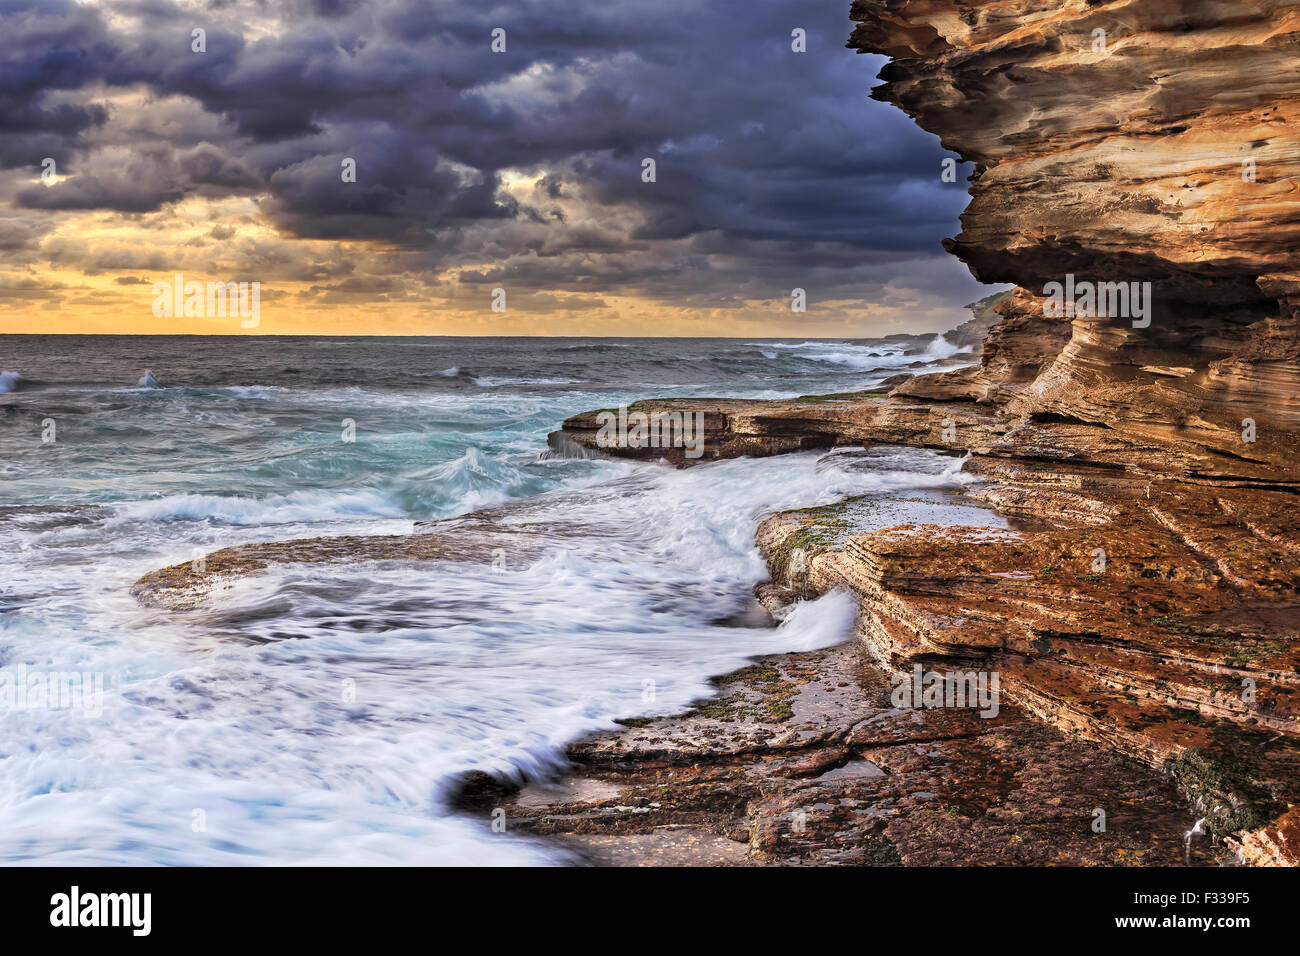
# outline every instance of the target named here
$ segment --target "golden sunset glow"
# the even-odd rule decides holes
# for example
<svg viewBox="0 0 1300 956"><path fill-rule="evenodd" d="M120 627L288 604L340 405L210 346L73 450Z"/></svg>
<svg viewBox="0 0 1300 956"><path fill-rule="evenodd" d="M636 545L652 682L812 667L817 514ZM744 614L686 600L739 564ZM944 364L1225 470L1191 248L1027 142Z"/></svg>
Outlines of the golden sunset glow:
<svg viewBox="0 0 1300 956"><path fill-rule="evenodd" d="M877 302L809 300L807 312L792 313L790 298L736 299L712 308L678 305L641 296L604 292L597 295L558 288L512 292L509 282L464 281L460 278L492 274L493 262L460 265L431 285L419 272L401 273L403 262L419 255L374 243L303 239L280 232L259 213L265 196L218 199L186 198L153 213L129 216L105 211L55 214L40 245L49 263L33 262L0 291L0 333L37 333L260 335L295 334L357 335L726 336L849 336L947 328L954 324L954 308L909 289L885 287ZM244 328L236 317L157 316L153 311L155 282L170 283L178 271L190 282L260 282L260 311L256 327ZM350 277L332 285L299 277L341 263L358 264ZM492 311L492 288L506 289L506 311ZM503 189L533 188L540 176L527 180L504 181ZM62 178L45 189L62 189L69 181Z"/></svg>

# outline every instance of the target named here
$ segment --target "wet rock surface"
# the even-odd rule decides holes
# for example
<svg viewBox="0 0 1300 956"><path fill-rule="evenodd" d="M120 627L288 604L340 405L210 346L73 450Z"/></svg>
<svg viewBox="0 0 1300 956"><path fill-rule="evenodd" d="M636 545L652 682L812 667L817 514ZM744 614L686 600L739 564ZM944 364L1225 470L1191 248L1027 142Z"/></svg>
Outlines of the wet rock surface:
<svg viewBox="0 0 1300 956"><path fill-rule="evenodd" d="M896 708L890 701L891 683L858 644L851 643L827 650L759 658L754 665L718 680L718 696L685 715L632 721L625 731L596 734L571 746L572 773L552 785L529 785L509 798L479 801L477 816L503 810L509 831L546 836L570 847L589 863L625 865L1048 865L1199 865L1229 861L1229 849L1204 837L1186 841L1196 813L1168 775L1066 736L1008 706L989 719L970 709Z"/></svg>

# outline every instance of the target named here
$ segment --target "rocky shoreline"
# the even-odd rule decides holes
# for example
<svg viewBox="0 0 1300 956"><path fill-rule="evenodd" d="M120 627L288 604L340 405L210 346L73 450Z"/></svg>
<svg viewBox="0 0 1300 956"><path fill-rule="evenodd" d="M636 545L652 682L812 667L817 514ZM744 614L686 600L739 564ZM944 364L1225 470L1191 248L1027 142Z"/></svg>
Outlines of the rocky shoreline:
<svg viewBox="0 0 1300 956"><path fill-rule="evenodd" d="M791 601L845 589L858 601L857 642L827 651L769 657L718 681L719 696L682 715L637 722L625 731L596 734L570 747L573 772L556 785L466 791L464 804L478 812L504 806L511 828L559 839L601 864L1207 865L1292 863L1296 772L1295 655L1300 643L1294 579L1261 578L1257 595L1226 581L1225 569L1253 554L1254 568L1286 566L1284 553L1256 549L1263 514L1286 511L1276 492L1143 482L1083 466L986 460L972 453L964 466L982 476L961 497L1012 516L1011 529L901 525L868 532L860 509L877 503L852 501L769 516L756 535L773 577L756 594L777 615ZM841 396L808 402L709 403L716 454L764 452L765 429L776 420L776 452L824 444L827 420L869 422L889 445L917 421L918 409L903 398ZM970 708L898 708L889 701L890 675L916 664L997 672L1010 704L989 721ZM1229 535L1209 507L1231 501L1255 515L1256 530ZM585 416L575 416L554 443L592 443ZM787 424L806 413L814 445ZM647 409L696 408L700 402L646 402ZM1241 700L1243 680L1255 681L1253 707ZM1264 541L1293 541L1288 527L1277 527ZM1225 552L1210 556L1204 542L1218 539ZM1098 547L1108 554L1105 569L1094 572ZM643 448L600 450L641 457ZM845 443L871 442L855 432Z"/></svg>
<svg viewBox="0 0 1300 956"><path fill-rule="evenodd" d="M1155 865L1295 862L1295 789L1300 771L1296 657L1300 642L1293 494L1243 481L1192 479L1086 460L1117 445L1081 446L1091 430L1074 422L1007 420L1001 409L969 401L918 402L913 379L886 397L870 393L775 401L666 400L642 403L647 410L705 410L708 458L750 456L806 449L936 448L964 457L964 470L978 479L951 495L947 508L995 513L1006 525L898 523L877 495L771 515L755 531L772 579L756 589L756 601L777 617L794 601L845 590L857 601L856 641L828 650L766 657L717 681L718 695L682 715L628 721L625 730L593 734L568 748L572 770L559 781L514 785L472 774L453 801L484 821L503 808L509 829L554 839L589 862L626 865L901 864ZM213 588L278 561L488 560L501 544L527 557L528 529L489 511L429 524L408 535L329 538L241 546L147 575L133 589L143 603L175 609L198 607ZM991 720L971 708L901 708L890 700L891 678L921 665L928 671L996 673L1003 703ZM555 447L649 459L647 449L599 446L589 413L571 418L551 438ZM1028 426L1036 436L1033 458L1007 436ZM1209 838L1186 835L1200 817ZM1053 460L1042 448L1071 449Z"/></svg>
<svg viewBox="0 0 1300 956"><path fill-rule="evenodd" d="M474 773L462 783L452 802L485 822L504 809L508 830L552 839L589 863L626 865L1201 865L1294 863L1300 725L1296 715L1300 612L1291 493L1251 480L1156 473L1169 460L1153 442L1126 465L1113 460L1133 447L1102 426L1006 413L1006 407L968 399L917 400L923 377L878 392L771 401L659 400L637 404L646 411L704 411L706 461L810 449L932 448L960 456L975 481L949 494L948 508L995 513L1006 525L898 523L877 495L770 515L755 530L772 579L756 588L756 601L778 618L793 601L844 590L857 601L856 641L826 650L765 657L716 681L718 695L679 715L626 721L624 730L593 734L569 746L570 771L560 779L516 785ZM144 576L134 588L143 603L178 609L197 607L214 587L278 561L488 560L499 544L527 553L527 528L488 511L423 526L414 534L249 544ZM889 699L894 680L919 664L928 670L997 673L1003 701L992 719L969 707L899 707ZM601 446L587 412L550 436L553 447L590 454L673 459L674 450ZM938 374L982 387L1007 350L993 347L972 370Z"/></svg>
<svg viewBox="0 0 1300 956"><path fill-rule="evenodd" d="M1300 4L1260 0L1232 5L1166 0L1043 4L1033 0L854 0L852 48L891 57L872 96L897 105L975 166L962 233L947 245L982 280L1016 286L962 334L984 336L979 365L894 383L888 390L782 400L668 399L635 403L634 412L702 415L703 457L679 448L612 446L601 437L598 410L571 417L549 440L557 452L642 458L680 465L811 449L929 448L965 456L966 499L1005 518L1004 528L905 523L884 527L853 504L770 515L756 532L772 576L757 596L770 609L838 589L856 601L856 642L829 650L764 659L719 681L719 695L687 713L588 737L569 748L574 772L547 789L469 778L457 800L475 813L503 807L511 827L560 840L593 862L748 864L1296 864L1300 853L1300 393L1300 219L1294 212L1300 165ZM900 708L889 698L890 678L916 669L998 674L1003 704L991 720L968 708ZM482 514L378 545L385 556L489 553L496 531ZM254 570L284 547L313 561L365 557L369 538L230 549L209 559L218 571ZM1119 288L1150 283L1149 310L1049 308L1048 287L1077 280ZM142 578L136 593L147 602L180 607L209 582L183 564ZM463 525L475 540L467 552L439 534Z"/></svg>
<svg viewBox="0 0 1300 956"><path fill-rule="evenodd" d="M885 670L903 674L915 665L995 672L1020 714L1171 777L1232 858L1259 864L1294 863L1299 849L1294 801L1300 784L1300 674L1300 578L1295 464L1262 448L1232 451L1185 429L1164 436L1129 403L1113 405L1119 416L1100 421L1040 409L1033 391L1039 379L1077 375L1072 348L1096 323L1078 320L1067 344L1051 325L1036 340L1028 335L1024 290L1000 303L1005 321L991 331L980 366L909 380L887 394L831 395L784 401L659 400L633 405L648 414L693 411L706 416L706 458L776 454L809 448L911 446L965 453L965 470L979 479L964 495L1012 520L1008 530L927 525L857 526L852 504L771 515L757 531L774 580L759 590L768 606L844 589L858 601L857 633L863 654ZM663 450L600 446L590 413L571 417L551 439L556 447L581 446L607 454L690 462ZM974 843L950 862L994 861L995 848ZM1097 862L1082 846L1072 855L1039 854L1035 862ZM926 850L896 844L902 860L932 861ZM766 857L752 828L749 860ZM982 790L976 773L963 785L967 794ZM1161 858L1153 846L1131 862ZM1204 356L1183 353L1178 361L1204 363ZM588 758L585 743L573 751L580 765ZM1126 389L1135 388L1133 370L1123 370ZM1117 386L1092 379L1094 393ZM697 749L690 757L708 762L709 751ZM812 861L817 853L782 858ZM1086 817L1073 821L1086 834Z"/></svg>
<svg viewBox="0 0 1300 956"><path fill-rule="evenodd" d="M890 681L860 645L851 642L829 650L769 656L718 680L718 696L683 715L632 721L626 731L595 734L570 746L571 771L558 781L515 789L488 778L468 779L457 803L481 819L502 808L510 832L542 836L574 851L578 859L595 865L1219 865L1236 861L1229 846L1202 836L1188 838L1196 813L1170 776L1063 734L1010 706L989 720L968 709L900 709L889 703Z"/></svg>

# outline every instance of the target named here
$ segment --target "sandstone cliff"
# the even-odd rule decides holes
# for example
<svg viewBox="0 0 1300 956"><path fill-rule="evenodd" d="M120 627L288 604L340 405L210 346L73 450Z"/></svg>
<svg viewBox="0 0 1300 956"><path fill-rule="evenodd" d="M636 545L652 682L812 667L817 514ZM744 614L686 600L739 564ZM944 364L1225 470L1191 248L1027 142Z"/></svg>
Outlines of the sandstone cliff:
<svg viewBox="0 0 1300 956"><path fill-rule="evenodd" d="M979 366L906 381L888 395L813 396L781 402L646 402L642 410L703 410L709 431L706 458L844 445L903 444L968 451L967 469L984 479L972 493L1023 524L1005 533L911 525L856 533L851 522L820 509L773 516L759 530L774 578L767 595L805 596L840 587L857 596L862 644L887 669L952 662L996 670L1017 704L1051 724L1172 772L1218 833L1250 863L1288 863L1300 858L1300 515L1300 255L1300 2L1165 0L855 0L850 48L891 56L872 95L903 109L976 167L960 235L946 244L982 280L1018 286L996 305L1003 320L989 331ZM1049 283L1151 285L1143 312L1114 297L1095 310L1049 309ZM593 416L571 418L553 441L596 447ZM613 448L605 453L659 457L659 450Z"/></svg>
<svg viewBox="0 0 1300 956"><path fill-rule="evenodd" d="M1295 482L1300 464L1290 437L1300 428L1300 256L1300 69L1300 5L1294 2L1177 0L997 0L953 3L946 0L854 0L851 47L892 57L871 96L903 109L976 167L960 235L946 244L983 281L1016 283L1030 297L1071 274L1083 282L1151 283L1154 307L1149 327L1138 329L1123 316L1075 319L1068 344L1045 374L1038 376L1015 411L1058 414L1125 429L1143 437L1193 444L1218 459L1206 467L1245 477ZM1256 441L1242 442L1243 418L1256 422ZM1026 298L1016 312L1042 317L1042 308Z"/></svg>

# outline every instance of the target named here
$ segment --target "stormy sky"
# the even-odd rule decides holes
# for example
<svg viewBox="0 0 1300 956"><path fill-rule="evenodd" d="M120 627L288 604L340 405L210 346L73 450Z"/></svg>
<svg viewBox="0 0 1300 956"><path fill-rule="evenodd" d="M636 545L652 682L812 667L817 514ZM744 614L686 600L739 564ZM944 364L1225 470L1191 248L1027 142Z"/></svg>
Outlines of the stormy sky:
<svg viewBox="0 0 1300 956"><path fill-rule="evenodd" d="M102 2L0 0L0 332L240 332L228 319L157 317L150 288L180 271L189 279L261 283L261 332L514 334L867 335L951 327L984 291L940 245L967 201L964 166L956 183L941 183L942 147L900 112L866 97L884 60L847 51L848 0L697 1L509 0L500 3L415 0L243 0ZM791 289L807 290L807 312L791 312ZM494 288L506 289L506 312L491 311ZM806 53L791 49L794 29L806 30ZM642 181L645 158L655 159L655 182ZM355 160L356 182L344 182L344 160ZM491 49L496 28L504 30L504 53Z"/></svg>

